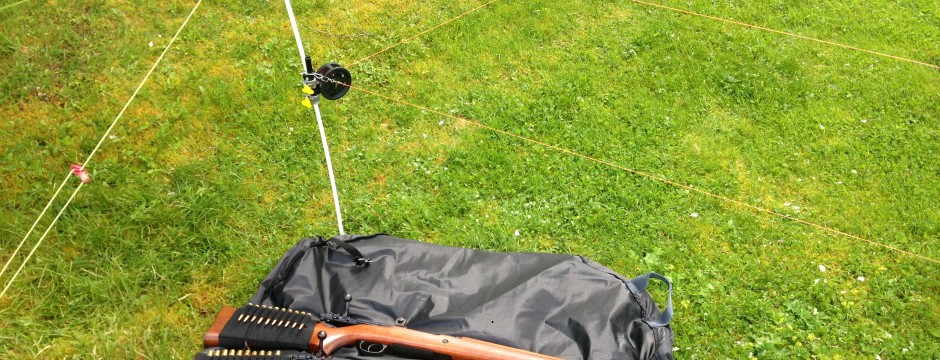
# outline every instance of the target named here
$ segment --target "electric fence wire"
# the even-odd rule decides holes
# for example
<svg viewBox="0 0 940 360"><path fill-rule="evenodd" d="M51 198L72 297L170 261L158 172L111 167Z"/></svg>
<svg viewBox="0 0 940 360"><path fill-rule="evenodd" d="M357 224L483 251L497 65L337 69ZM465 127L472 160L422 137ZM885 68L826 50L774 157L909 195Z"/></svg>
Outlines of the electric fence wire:
<svg viewBox="0 0 940 360"><path fill-rule="evenodd" d="M746 27L816 42L925 66L940 70L940 66L853 46L760 26L723 18L638 0L630 0L636 4L643 5ZM493 128L469 120L444 113L439 113L445 116L452 117L468 123L502 133L600 163L616 167L629 172L645 176L704 194L719 198L723 197L640 172L585 155ZM763 212L779 216L837 234L903 253L939 264L940 261L910 252L821 225L798 219L766 209L761 208L732 199L726 200ZM135 91L82 166L86 166L145 82L200 4L202 0L199 0L171 41ZM456 16L358 60L349 65L351 67L419 37L491 4L499 0L492 0ZM14 252L0 271L0 279L38 223L62 190L70 177L71 172L59 186ZM386 97L380 94L356 87L349 87L410 106L434 112L436 111L396 99ZM0 8L1 11L31 0L22 0ZM37 244L43 240L48 232L48 228ZM53 221L50 228L56 223Z"/></svg>
<svg viewBox="0 0 940 360"><path fill-rule="evenodd" d="M0 6L0 11L2 11L13 7L30 1L32 0L22 0L17 2L16 2L2 6Z"/></svg>
<svg viewBox="0 0 940 360"><path fill-rule="evenodd" d="M940 66L886 53L871 50L836 42L812 37L786 31L778 30L734 20L703 14L691 11L643 1L639 0L630 0L637 4L666 10L670 11L728 23L749 28L815 42L828 45L866 53L932 68L940 71Z"/></svg>
<svg viewBox="0 0 940 360"><path fill-rule="evenodd" d="M25 259L20 265L16 271L0 293L0 300L4 296L17 277L38 248L42 241L50 231L80 190L85 183L80 182L61 209L59 211L53 220L51 225L48 226L40 238L40 239L33 247Z"/></svg>
<svg viewBox="0 0 940 360"><path fill-rule="evenodd" d="M486 7L499 0L492 0L488 2L466 11L456 16L420 32L402 40L397 43L375 52L367 56L355 61L347 66L351 67L370 59L391 49L408 42L425 34L464 17L469 14Z"/></svg>
<svg viewBox="0 0 940 360"><path fill-rule="evenodd" d="M831 227L798 218L693 187L672 181L665 178L633 169L601 159L582 154L571 150L512 133L471 120L386 96L370 90L336 81L340 84L387 100L461 121L482 128L585 159L604 165L625 171L670 185L711 197L759 212L779 217L819 229L826 232L866 243L940 265L939 260L866 238ZM681 13L729 23L737 25L848 49L867 53L938 69L940 66L879 52L784 31L777 30L741 22L670 7L638 0L630 0L635 3ZM351 67L370 59L393 48L408 42L491 4L498 0L492 0L432 27L427 29L356 61L349 65Z"/></svg>
<svg viewBox="0 0 940 360"><path fill-rule="evenodd" d="M666 184L720 200L735 205L759 212L771 215L812 227L833 234L860 241L919 259L940 264L940 260L929 257L843 231L835 228L795 217L751 204L689 185L682 184L656 175L630 168L613 162L577 152L570 149L520 135L484 124L478 121L437 110L385 95L362 87L335 81L334 82L379 98L427 112L446 117L500 134L518 139L556 151L574 156L660 182Z"/></svg>
<svg viewBox="0 0 940 360"><path fill-rule="evenodd" d="M80 170L85 170L85 168L91 161L93 157L101 147L111 132L162 60L203 1L199 0L194 6L177 31L132 94L100 139L93 150L89 154L81 165ZM44 240L84 183L79 183L68 200L59 211L57 215L46 229L15 273L11 277L11 278L0 294L1 299L18 276L23 268L33 255L38 247ZM0 278L14 259L40 220L60 193L62 189L72 175L71 170L49 201L29 230L5 264L2 271L0 271Z"/></svg>
<svg viewBox="0 0 940 360"><path fill-rule="evenodd" d="M940 70L940 65L937 65L859 47L799 34L787 31L779 30L725 18L703 14L687 10L639 0L629 0L639 5L657 8L674 12L703 18L727 23L744 27L791 37L870 54ZM411 41L429 32L463 17L478 10L490 5L499 0L492 0L454 17L402 40L394 44L351 63L348 67L351 67L374 57L391 49Z"/></svg>
<svg viewBox="0 0 940 360"><path fill-rule="evenodd" d="M81 165L82 171L86 167L131 103L174 42L202 2L199 0L169 43L116 117L112 122L93 150ZM39 223L73 175L70 171L63 180L8 259L0 272L0 280L5 273ZM364 58L360 61L366 60L393 48L458 19L497 1L492 0L487 3L469 10L455 17L445 21ZM37 247L45 238L49 231L54 225L71 200L69 200L43 234L18 270L0 294L1 299L6 290L13 282L26 262L28 262ZM21 0L21 1L0 7L4 10L31 0ZM301 59L303 61L304 55L302 46L299 46ZM341 220L338 220L341 234L343 232ZM289 11L290 16L293 17L293 12ZM295 34L297 38L299 42L299 34Z"/></svg>

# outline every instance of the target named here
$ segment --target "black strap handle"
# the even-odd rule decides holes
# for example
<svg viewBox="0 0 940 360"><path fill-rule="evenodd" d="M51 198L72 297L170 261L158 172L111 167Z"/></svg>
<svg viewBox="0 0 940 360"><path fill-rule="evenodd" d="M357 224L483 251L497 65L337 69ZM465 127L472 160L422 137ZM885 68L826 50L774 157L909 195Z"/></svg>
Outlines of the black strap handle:
<svg viewBox="0 0 940 360"><path fill-rule="evenodd" d="M362 253L355 247L344 241L334 237L327 240L323 241L323 243L331 243L343 249L355 258L355 264L361 267L369 265L373 260L370 258L364 257Z"/></svg>
<svg viewBox="0 0 940 360"><path fill-rule="evenodd" d="M667 306L657 321L647 321L647 324L653 327L663 327L669 325L670 322L673 315L672 300L672 284L666 277L654 272L639 276L627 283L629 288L635 293L645 291L649 283L649 279L651 278L659 280L667 284L668 292Z"/></svg>

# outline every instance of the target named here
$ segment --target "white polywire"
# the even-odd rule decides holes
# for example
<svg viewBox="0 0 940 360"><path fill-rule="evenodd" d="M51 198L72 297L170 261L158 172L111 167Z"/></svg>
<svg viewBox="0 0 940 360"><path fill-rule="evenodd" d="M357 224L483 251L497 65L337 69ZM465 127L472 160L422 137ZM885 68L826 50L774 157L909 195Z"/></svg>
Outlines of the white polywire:
<svg viewBox="0 0 940 360"><path fill-rule="evenodd" d="M0 272L0 279L2 279L4 273L17 255L28 238L35 229L39 222L43 217L66 184L68 182L69 178L73 176L70 172L57 189L49 200L28 231L14 251L13 253L8 259Z"/></svg>
<svg viewBox="0 0 940 360"><path fill-rule="evenodd" d="M337 220L339 233L341 235L345 234L342 221L342 217L338 193L331 161L331 157L328 146L325 130L321 117L317 99L315 99L313 103L321 139L324 151L332 193Z"/></svg>
<svg viewBox="0 0 940 360"><path fill-rule="evenodd" d="M290 1L291 0L285 0L285 6L286 6L293 32L298 49L300 57L302 67L304 67L304 71L306 71L305 61L306 57L305 53L299 32Z"/></svg>
<svg viewBox="0 0 940 360"><path fill-rule="evenodd" d="M130 105L178 37L183 29L201 4L202 0L199 0L193 8L148 72L132 94L121 110L104 133L95 147L81 165L83 171L89 162L90 163L93 157L103 144L105 140L126 111ZM4 289L0 294L0 299L12 284L22 269L32 256L35 251L55 224L60 216L68 206L71 201L83 184L80 184L52 222L45 231ZM47 204L17 248L8 260L0 273L1 277L26 240L50 206L57 197L71 175L71 170Z"/></svg>
<svg viewBox="0 0 940 360"><path fill-rule="evenodd" d="M119 120L123 115L151 75L178 37L181 32L202 2L202 0L199 0L193 8L178 30L171 39L163 51L132 94L124 106L103 135L95 147L81 165L82 170L90 162L92 158L102 145Z"/></svg>
<svg viewBox="0 0 940 360"><path fill-rule="evenodd" d="M3 289L0 293L0 300L3 297L9 288L11 286L26 264L31 258L40 245L59 219L84 184L85 183L79 183L79 184L68 199L47 228L21 264Z"/></svg>
<svg viewBox="0 0 940 360"><path fill-rule="evenodd" d="M7 10L5 9L11 8L17 5L25 3L31 0L23 0L18 2L13 3L0 7L0 11Z"/></svg>

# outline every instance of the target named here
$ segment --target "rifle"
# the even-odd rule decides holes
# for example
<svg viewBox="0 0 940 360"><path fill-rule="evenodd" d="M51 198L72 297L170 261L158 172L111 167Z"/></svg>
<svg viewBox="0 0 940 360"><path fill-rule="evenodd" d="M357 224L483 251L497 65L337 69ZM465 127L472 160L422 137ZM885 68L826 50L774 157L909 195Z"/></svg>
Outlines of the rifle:
<svg viewBox="0 0 940 360"><path fill-rule="evenodd" d="M217 347L262 350L288 349L315 352L320 356L328 356L343 346L355 346L361 354L375 356L390 354L422 359L439 359L462 360L480 359L501 360L560 360L557 358L470 338L431 334L402 327L371 324L332 314L320 315L321 321L317 321L310 313L249 303L242 308L223 307L204 337L204 346Z"/></svg>

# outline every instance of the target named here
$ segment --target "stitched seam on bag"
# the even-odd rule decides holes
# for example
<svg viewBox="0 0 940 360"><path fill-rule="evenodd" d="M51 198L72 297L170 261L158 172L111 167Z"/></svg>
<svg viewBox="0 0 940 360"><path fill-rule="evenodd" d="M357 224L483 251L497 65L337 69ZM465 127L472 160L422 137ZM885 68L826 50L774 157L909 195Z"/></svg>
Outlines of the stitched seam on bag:
<svg viewBox="0 0 940 360"><path fill-rule="evenodd" d="M642 315L641 322L648 326L656 339L656 345L661 344L661 338L657 336L657 328L652 326L647 319L648 308L643 305L639 300L642 294L633 291L633 290L628 284L626 280L615 274L595 266L583 256L579 255L577 257L581 259L583 263L593 269L611 276L623 283L625 288L633 295L632 297L635 304L640 308ZM659 352L654 350L656 358L659 358ZM635 353L639 354L638 349L634 348ZM628 341L628 345L632 346ZM654 304L656 303L650 299Z"/></svg>
<svg viewBox="0 0 940 360"><path fill-rule="evenodd" d="M307 246L302 250L293 255L291 258L284 258L284 266L272 280L271 284L266 288L262 295L261 300L269 299L276 285L282 285L289 275L296 267L299 260L309 251L315 246L319 246L323 240L322 238L306 238L302 240L309 240Z"/></svg>

